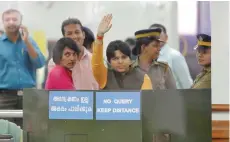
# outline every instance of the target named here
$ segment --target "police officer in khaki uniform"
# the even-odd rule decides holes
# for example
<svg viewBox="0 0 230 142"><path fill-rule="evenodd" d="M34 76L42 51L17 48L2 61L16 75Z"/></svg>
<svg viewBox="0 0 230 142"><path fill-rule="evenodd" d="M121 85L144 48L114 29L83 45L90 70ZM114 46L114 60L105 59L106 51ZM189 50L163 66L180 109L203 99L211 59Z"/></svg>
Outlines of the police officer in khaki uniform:
<svg viewBox="0 0 230 142"><path fill-rule="evenodd" d="M160 42L164 42L160 40L161 29L159 28L152 28L154 29L150 29L140 30L136 32L135 31L136 42L136 46L133 48L132 53L138 57L133 66L146 73L147 73L151 80L153 89L176 89L176 83L171 71L171 70L167 63L157 61L160 51Z"/></svg>
<svg viewBox="0 0 230 142"><path fill-rule="evenodd" d="M197 36L198 42L197 46L195 48L197 52L196 54L198 62L199 65L203 66L203 69L199 75L198 74L191 88L195 89L210 88L211 88L211 36L204 34L198 34Z"/></svg>

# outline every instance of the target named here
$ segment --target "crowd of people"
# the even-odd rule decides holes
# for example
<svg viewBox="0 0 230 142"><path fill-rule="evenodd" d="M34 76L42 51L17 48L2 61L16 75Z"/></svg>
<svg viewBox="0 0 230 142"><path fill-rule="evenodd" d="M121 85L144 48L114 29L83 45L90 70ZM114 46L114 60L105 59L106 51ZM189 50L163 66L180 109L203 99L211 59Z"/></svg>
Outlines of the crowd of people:
<svg viewBox="0 0 230 142"><path fill-rule="evenodd" d="M58 40L52 50L52 57L48 63L48 70L44 89L49 90L122 90L161 89L194 89L211 88L211 36L204 34L197 34L197 44L194 49L196 52L198 64L204 67L202 71L193 82L184 56L178 51L171 47L167 42L168 37L166 28L161 24L156 23L145 29L134 31L134 37L130 37L123 41L115 39L109 43L106 49L106 59L104 59L103 54L104 47L103 40L112 27L112 14L108 14L103 17L98 26L96 35L88 27L84 27L79 19L75 18L69 18L63 21L61 25L61 30L63 37ZM22 16L19 10L14 9L10 9L2 13L2 22L4 26L4 30L0 32L0 109L22 109L22 96L24 88L36 88L36 70L46 65L46 61L37 44L30 36L27 27L22 24ZM9 120L21 125L22 123L10 118Z"/></svg>

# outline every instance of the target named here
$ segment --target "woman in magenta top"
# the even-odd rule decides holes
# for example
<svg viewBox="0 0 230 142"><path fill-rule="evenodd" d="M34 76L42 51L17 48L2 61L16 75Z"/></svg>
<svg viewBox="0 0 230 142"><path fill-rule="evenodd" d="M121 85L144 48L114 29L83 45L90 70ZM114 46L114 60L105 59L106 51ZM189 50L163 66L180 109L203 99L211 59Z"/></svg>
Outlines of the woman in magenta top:
<svg viewBox="0 0 230 142"><path fill-rule="evenodd" d="M50 90L75 90L73 83L72 76L72 72L71 70L74 66L76 62L77 57L80 52L80 51L76 43L72 39L68 38L62 38L58 40L53 50L53 60L56 65L55 66L49 73L46 82L45 89Z"/></svg>

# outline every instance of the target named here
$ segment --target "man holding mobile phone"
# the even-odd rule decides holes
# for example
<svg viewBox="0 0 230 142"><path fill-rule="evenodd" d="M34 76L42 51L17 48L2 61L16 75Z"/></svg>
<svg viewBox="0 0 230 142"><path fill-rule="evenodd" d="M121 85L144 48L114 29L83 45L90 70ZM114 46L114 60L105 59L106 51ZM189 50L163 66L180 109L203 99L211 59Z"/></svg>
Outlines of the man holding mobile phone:
<svg viewBox="0 0 230 142"><path fill-rule="evenodd" d="M31 88L36 87L36 69L41 68L45 63L45 58L41 52L35 41L30 37L27 27L22 25L22 14L18 10L14 9L10 9L3 12L2 17L2 21L4 28L5 32L3 34L0 38L0 109L22 109L22 96L20 97L18 96L23 94L22 89L25 88Z"/></svg>

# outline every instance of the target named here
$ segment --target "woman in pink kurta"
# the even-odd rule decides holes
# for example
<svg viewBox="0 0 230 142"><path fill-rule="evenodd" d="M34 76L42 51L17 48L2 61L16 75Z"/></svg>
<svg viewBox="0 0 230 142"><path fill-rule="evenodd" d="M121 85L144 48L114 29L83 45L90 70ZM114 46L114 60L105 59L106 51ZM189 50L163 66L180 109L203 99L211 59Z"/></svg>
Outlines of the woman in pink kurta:
<svg viewBox="0 0 230 142"><path fill-rule="evenodd" d="M72 71L71 71L74 66L76 62L77 56L78 55L80 51L76 43L72 39L68 38L61 38L56 44L53 50L53 60L56 65L54 67L49 73L47 79L45 87L45 89L50 90L75 90L75 89L72 78Z"/></svg>

